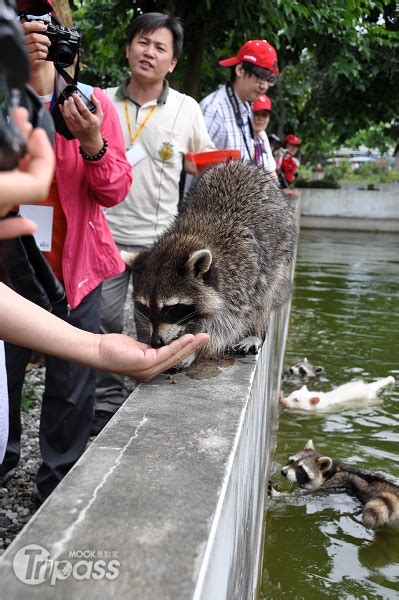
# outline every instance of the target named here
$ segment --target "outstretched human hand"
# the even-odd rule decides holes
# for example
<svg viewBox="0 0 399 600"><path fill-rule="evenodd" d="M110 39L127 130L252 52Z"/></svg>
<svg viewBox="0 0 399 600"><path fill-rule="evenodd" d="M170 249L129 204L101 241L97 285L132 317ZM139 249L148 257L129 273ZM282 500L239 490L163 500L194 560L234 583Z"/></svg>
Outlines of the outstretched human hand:
<svg viewBox="0 0 399 600"><path fill-rule="evenodd" d="M195 335L187 334L165 346L157 349L151 347L122 334L99 334L94 337L93 357L99 356L94 359L96 368L123 374L142 381L148 381L158 374L167 370L181 362L184 358L194 352L210 338L207 333L202 333Z"/></svg>

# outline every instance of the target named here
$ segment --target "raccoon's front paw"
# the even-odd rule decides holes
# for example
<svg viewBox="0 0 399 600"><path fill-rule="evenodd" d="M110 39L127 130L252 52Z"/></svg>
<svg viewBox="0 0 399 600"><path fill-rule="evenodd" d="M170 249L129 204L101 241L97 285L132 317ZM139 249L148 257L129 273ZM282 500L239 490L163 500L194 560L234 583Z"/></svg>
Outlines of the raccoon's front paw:
<svg viewBox="0 0 399 600"><path fill-rule="evenodd" d="M279 492L274 488L271 480L268 481L267 490L267 496L270 498L275 498L285 494L284 493Z"/></svg>
<svg viewBox="0 0 399 600"><path fill-rule="evenodd" d="M262 345L262 339L257 336L250 336L237 343L234 347L234 352L244 355L253 354L257 354Z"/></svg>

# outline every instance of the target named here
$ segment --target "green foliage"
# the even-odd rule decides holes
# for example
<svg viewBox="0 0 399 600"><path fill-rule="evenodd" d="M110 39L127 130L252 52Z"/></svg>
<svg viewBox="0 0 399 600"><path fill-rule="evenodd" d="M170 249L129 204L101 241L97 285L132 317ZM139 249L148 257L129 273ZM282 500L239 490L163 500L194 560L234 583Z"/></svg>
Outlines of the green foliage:
<svg viewBox="0 0 399 600"><path fill-rule="evenodd" d="M394 144L399 132L397 117L397 90L399 86L399 8L394 0L314 0L307 2L300 0L248 0L241 2L222 0L198 0L194 3L183 0L138 0L132 4L130 0L74 0L74 24L83 32L85 49L83 79L90 83L104 86L118 84L127 72L124 54L126 26L135 13L168 9L184 19L185 27L184 52L171 79L174 86L199 99L217 87L228 75L228 70L218 66L218 59L234 54L246 39L266 39L277 47L281 74L279 84L270 90L274 114L269 130L281 135L294 131L304 140L302 151L310 159L316 159L357 136L375 126L385 136L373 134L379 141L372 145L381 148Z"/></svg>
<svg viewBox="0 0 399 600"><path fill-rule="evenodd" d="M336 164L329 164L325 166L324 172L325 178L330 179L337 182L347 179L352 173L352 168L349 160L343 160Z"/></svg>
<svg viewBox="0 0 399 600"><path fill-rule="evenodd" d="M329 189L339 189L340 187L339 183L332 179L326 179L324 178L319 180L303 180L301 179L296 181L295 187L300 188L308 188Z"/></svg>
<svg viewBox="0 0 399 600"><path fill-rule="evenodd" d="M21 408L24 412L28 412L35 408L37 404L39 399L39 395L37 390L34 385L27 380L25 380L23 387L21 398Z"/></svg>
<svg viewBox="0 0 399 600"><path fill-rule="evenodd" d="M391 169L386 160L382 159L377 161L372 161L361 164L356 170L352 171L341 179L347 183L364 183L368 184L391 183L399 180L399 172Z"/></svg>

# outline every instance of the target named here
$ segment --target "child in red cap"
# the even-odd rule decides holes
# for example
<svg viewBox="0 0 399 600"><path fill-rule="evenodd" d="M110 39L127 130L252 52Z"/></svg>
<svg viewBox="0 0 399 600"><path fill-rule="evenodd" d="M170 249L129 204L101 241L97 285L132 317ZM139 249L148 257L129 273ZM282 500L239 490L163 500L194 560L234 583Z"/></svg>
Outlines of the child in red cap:
<svg viewBox="0 0 399 600"><path fill-rule="evenodd" d="M266 130L268 126L270 119L272 107L272 102L268 96L262 95L252 105L252 124L254 136L255 148L255 159L256 163L261 165L277 179L276 168L276 162L273 156Z"/></svg>

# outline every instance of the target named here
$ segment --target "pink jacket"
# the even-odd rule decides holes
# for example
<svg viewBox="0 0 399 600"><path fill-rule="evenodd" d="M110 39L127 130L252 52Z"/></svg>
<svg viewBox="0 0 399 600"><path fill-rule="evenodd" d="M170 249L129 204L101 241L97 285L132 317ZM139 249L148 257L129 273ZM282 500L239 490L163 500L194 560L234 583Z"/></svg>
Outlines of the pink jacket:
<svg viewBox="0 0 399 600"><path fill-rule="evenodd" d="M125 266L115 244L103 213L103 207L112 207L125 199L132 182L132 170L125 156L125 146L117 114L111 102L99 88L94 88L95 95L100 100L104 116L101 128L102 137L107 139L109 146L104 156L98 161L85 161L79 153L79 141L75 139L70 141L57 134L55 141L56 163L56 180L61 204L66 217L67 229L62 260L64 282L68 303L71 308L76 308L84 297L103 281L124 271Z"/></svg>

